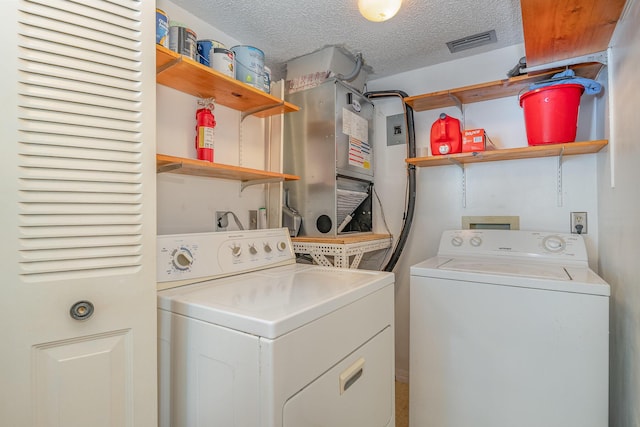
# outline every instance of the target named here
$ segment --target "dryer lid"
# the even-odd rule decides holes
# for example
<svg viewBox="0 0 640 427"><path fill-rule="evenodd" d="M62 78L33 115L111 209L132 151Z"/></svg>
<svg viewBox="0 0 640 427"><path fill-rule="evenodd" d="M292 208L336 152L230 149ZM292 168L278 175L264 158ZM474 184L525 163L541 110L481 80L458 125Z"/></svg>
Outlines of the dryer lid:
<svg viewBox="0 0 640 427"><path fill-rule="evenodd" d="M386 272L332 268L298 264L294 264L190 285L158 292L158 308L209 323L268 338L273 339L366 296L394 283L394 274Z"/></svg>

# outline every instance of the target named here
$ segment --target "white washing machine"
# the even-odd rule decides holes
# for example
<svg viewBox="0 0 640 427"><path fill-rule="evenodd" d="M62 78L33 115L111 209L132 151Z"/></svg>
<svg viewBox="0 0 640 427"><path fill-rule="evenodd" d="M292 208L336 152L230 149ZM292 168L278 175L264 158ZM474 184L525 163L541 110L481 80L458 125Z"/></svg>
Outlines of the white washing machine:
<svg viewBox="0 0 640 427"><path fill-rule="evenodd" d="M190 426L285 427L321 426L334 427L390 427L395 424L394 403L393 273L343 269L296 264L288 229L279 229L158 236L159 419L162 427Z"/></svg>
<svg viewBox="0 0 640 427"><path fill-rule="evenodd" d="M521 231L487 230L465 230L443 232L437 256L410 267L410 427L602 427L608 424L609 285L589 269L584 241L581 235Z"/></svg>

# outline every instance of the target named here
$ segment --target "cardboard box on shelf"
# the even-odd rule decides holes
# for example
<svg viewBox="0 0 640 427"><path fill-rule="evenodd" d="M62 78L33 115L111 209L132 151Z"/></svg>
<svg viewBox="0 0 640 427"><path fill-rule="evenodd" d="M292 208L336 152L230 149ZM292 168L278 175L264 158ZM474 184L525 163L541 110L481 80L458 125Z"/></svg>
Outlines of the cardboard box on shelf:
<svg viewBox="0 0 640 427"><path fill-rule="evenodd" d="M486 135L484 129L470 129L468 130L464 130L462 136L462 152L471 152L484 151L486 148Z"/></svg>

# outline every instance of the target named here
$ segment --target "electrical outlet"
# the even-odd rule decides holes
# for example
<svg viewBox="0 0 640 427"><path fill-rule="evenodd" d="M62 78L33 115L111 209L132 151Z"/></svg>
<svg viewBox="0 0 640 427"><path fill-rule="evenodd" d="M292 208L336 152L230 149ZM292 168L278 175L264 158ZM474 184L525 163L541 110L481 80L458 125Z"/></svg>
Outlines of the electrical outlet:
<svg viewBox="0 0 640 427"><path fill-rule="evenodd" d="M249 210L249 229L252 230L257 229L258 214L257 210Z"/></svg>
<svg viewBox="0 0 640 427"><path fill-rule="evenodd" d="M571 212L571 228L570 232L573 234L587 234L587 212Z"/></svg>
<svg viewBox="0 0 640 427"><path fill-rule="evenodd" d="M215 231L226 231L226 230L228 226L228 216L226 215L227 211L216 211L215 216Z"/></svg>

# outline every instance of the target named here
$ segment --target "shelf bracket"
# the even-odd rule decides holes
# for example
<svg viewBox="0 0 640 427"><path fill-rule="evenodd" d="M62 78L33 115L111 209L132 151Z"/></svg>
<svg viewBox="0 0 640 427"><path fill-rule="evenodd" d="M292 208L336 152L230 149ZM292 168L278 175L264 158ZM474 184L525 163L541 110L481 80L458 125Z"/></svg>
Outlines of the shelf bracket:
<svg viewBox="0 0 640 427"><path fill-rule="evenodd" d="M160 166L157 167L156 173L163 173L172 171L183 167L183 163L182 162L179 162L175 163L170 163Z"/></svg>
<svg viewBox="0 0 640 427"><path fill-rule="evenodd" d="M462 182L461 180L462 188L462 202L463 208L466 208L466 170L465 165L454 158L453 158L449 156L446 158L453 164L457 165L462 171Z"/></svg>
<svg viewBox="0 0 640 427"><path fill-rule="evenodd" d="M563 197L562 190L563 192L562 185L563 185L562 180L562 166L564 150L564 147L562 147L558 156L557 171L557 207L563 207Z"/></svg>
<svg viewBox="0 0 640 427"><path fill-rule="evenodd" d="M463 105L460 99L456 96L451 93L448 93L448 96L453 100L455 104L462 114L464 114L463 107Z"/></svg>
<svg viewBox="0 0 640 427"><path fill-rule="evenodd" d="M275 108L281 107L285 105L285 101L284 100L276 104L265 106L258 107L254 109L248 110L242 113L241 116L241 123L247 117L260 112Z"/></svg>
<svg viewBox="0 0 640 427"><path fill-rule="evenodd" d="M284 178L267 178L263 179L259 179L247 181L242 181L241 186L241 192L246 188L253 185L267 184L274 183L282 182Z"/></svg>
<svg viewBox="0 0 640 427"><path fill-rule="evenodd" d="M179 63L182 62L182 54L181 56L170 61L156 68L156 75L161 73L167 69L170 68Z"/></svg>
<svg viewBox="0 0 640 427"><path fill-rule="evenodd" d="M519 71L522 73L528 73L532 72L549 70L559 68L585 63L596 62L607 66L608 60L607 51L601 51L595 53L549 63L530 67L523 68Z"/></svg>

